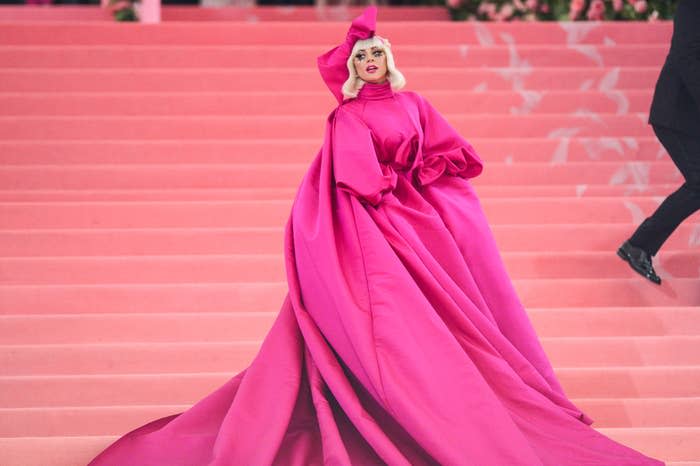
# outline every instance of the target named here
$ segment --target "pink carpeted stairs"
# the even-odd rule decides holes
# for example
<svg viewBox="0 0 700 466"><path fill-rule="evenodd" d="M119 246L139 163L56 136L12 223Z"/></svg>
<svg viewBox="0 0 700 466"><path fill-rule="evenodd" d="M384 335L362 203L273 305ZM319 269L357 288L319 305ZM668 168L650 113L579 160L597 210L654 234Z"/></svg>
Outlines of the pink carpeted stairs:
<svg viewBox="0 0 700 466"><path fill-rule="evenodd" d="M117 436L151 419L183 410L248 365L279 310L286 288L282 252L282 233L295 189L321 142L325 119L335 103L315 70L315 57L344 38L347 22L174 22L157 25L119 24L99 21L53 22L0 22L0 464L4 466L72 466L84 464ZM597 421L594 426L615 439L676 466L700 465L700 216L694 216L675 233L655 260L665 283L660 288L640 278L615 255L616 248L682 179L645 123L651 94L670 36L671 24L489 24L434 22L381 22L379 32L390 39L409 88L426 96L479 151L486 163L484 174L475 181L511 275L568 395Z"/></svg>

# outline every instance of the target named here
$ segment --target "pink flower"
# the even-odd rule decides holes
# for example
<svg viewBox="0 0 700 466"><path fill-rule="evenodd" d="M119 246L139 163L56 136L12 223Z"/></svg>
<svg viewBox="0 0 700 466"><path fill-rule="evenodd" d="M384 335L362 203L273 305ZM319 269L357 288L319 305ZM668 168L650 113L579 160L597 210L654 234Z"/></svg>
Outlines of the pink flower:
<svg viewBox="0 0 700 466"><path fill-rule="evenodd" d="M525 4L522 0L513 0L513 4L516 10L522 12L526 11L527 8Z"/></svg>
<svg viewBox="0 0 700 466"><path fill-rule="evenodd" d="M495 15L496 9L496 5L492 3L488 2L484 2L479 5L478 9L478 13L481 14L491 17L491 16Z"/></svg>
<svg viewBox="0 0 700 466"><path fill-rule="evenodd" d="M548 4L544 3L540 5L540 12L545 13L545 14L549 12L550 11L549 6Z"/></svg>
<svg viewBox="0 0 700 466"><path fill-rule="evenodd" d="M605 6L602 0L593 0L590 5L589 9L587 13L587 18L590 20L602 20L605 10Z"/></svg>
<svg viewBox="0 0 700 466"><path fill-rule="evenodd" d="M659 12L656 10L654 10L649 16L647 21L654 22L658 19L659 15Z"/></svg>
<svg viewBox="0 0 700 466"><path fill-rule="evenodd" d="M527 0L526 3L526 7L531 10L535 11L537 8L538 4L538 0Z"/></svg>
<svg viewBox="0 0 700 466"><path fill-rule="evenodd" d="M637 13L642 14L640 13L645 13L647 10L647 2L644 0L639 0L634 4L634 8Z"/></svg>
<svg viewBox="0 0 700 466"><path fill-rule="evenodd" d="M570 10L571 12L575 12L576 14L580 13L583 9L584 5L584 0L571 0L570 5Z"/></svg>
<svg viewBox="0 0 700 466"><path fill-rule="evenodd" d="M502 5L499 11L497 16L497 20L501 21L510 19L513 15L515 11L513 5L507 3Z"/></svg>
<svg viewBox="0 0 700 466"><path fill-rule="evenodd" d="M616 12L621 12L624 6L624 0L612 0L613 10Z"/></svg>
<svg viewBox="0 0 700 466"><path fill-rule="evenodd" d="M459 7L461 4L461 0L447 0L447 3L448 7L455 9Z"/></svg>
<svg viewBox="0 0 700 466"><path fill-rule="evenodd" d="M569 13L569 18L572 20L576 19L582 11L584 7L584 0L571 0L570 4Z"/></svg>
<svg viewBox="0 0 700 466"><path fill-rule="evenodd" d="M485 2L480 4L478 9L478 13L485 16L490 20L497 20L497 5L489 2Z"/></svg>

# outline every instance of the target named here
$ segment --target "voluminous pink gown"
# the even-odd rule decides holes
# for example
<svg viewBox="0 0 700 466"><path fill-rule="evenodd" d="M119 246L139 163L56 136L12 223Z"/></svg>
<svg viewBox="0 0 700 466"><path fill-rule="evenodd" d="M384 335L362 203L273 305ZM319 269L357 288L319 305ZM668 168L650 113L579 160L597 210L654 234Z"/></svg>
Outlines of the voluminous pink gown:
<svg viewBox="0 0 700 466"><path fill-rule="evenodd" d="M389 84L365 84L357 98L344 101L328 116L324 143L300 185L285 231L285 261L289 290L278 316L251 365L186 412L152 422L122 437L90 463L94 466L312 465L579 466L627 466L664 465L600 434L589 426L593 421L569 401L557 379L507 275L477 196L468 179L480 174L483 164L473 149L423 97L413 91L394 92ZM352 26L373 20L370 8ZM327 80L335 92L340 80Z"/></svg>

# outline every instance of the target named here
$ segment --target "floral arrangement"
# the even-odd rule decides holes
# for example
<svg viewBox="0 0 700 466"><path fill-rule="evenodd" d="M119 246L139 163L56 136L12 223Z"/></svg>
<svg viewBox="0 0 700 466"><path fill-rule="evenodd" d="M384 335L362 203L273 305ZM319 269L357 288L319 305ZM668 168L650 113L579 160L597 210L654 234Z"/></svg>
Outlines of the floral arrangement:
<svg viewBox="0 0 700 466"><path fill-rule="evenodd" d="M654 0L611 0L607 1L601 0L571 0L569 10L568 19L575 20L579 19L594 20L646 20L667 19L672 18L678 0L652 1Z"/></svg>
<svg viewBox="0 0 700 466"><path fill-rule="evenodd" d="M483 20L487 21L542 20L641 20L671 19L675 10L678 0L444 0L453 20Z"/></svg>
<svg viewBox="0 0 700 466"><path fill-rule="evenodd" d="M136 12L135 1L133 0L109 0L108 3L109 9L112 14L117 21L138 21L138 16Z"/></svg>

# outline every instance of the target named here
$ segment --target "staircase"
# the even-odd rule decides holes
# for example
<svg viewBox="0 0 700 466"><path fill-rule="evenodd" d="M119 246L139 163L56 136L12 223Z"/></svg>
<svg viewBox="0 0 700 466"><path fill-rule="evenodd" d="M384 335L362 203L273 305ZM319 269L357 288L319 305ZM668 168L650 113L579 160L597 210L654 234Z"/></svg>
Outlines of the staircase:
<svg viewBox="0 0 700 466"><path fill-rule="evenodd" d="M248 365L275 318L286 291L281 236L297 185L322 141L325 117L336 104L315 70L315 57L343 39L348 22L227 22L175 21L156 25L26 20L0 23L0 462L4 466L72 466L84 464L119 435L154 418L184 410ZM383 21L380 9L378 33L391 39L398 66L407 77L407 88L425 95L475 147L485 161L485 173L474 181L515 284L569 397L596 421L594 426L606 435L675 466L700 465L700 216L694 216L677 231L655 259L664 283L659 288L635 274L614 254L617 247L682 179L645 123L652 90L672 33L670 23L503 24Z"/></svg>

